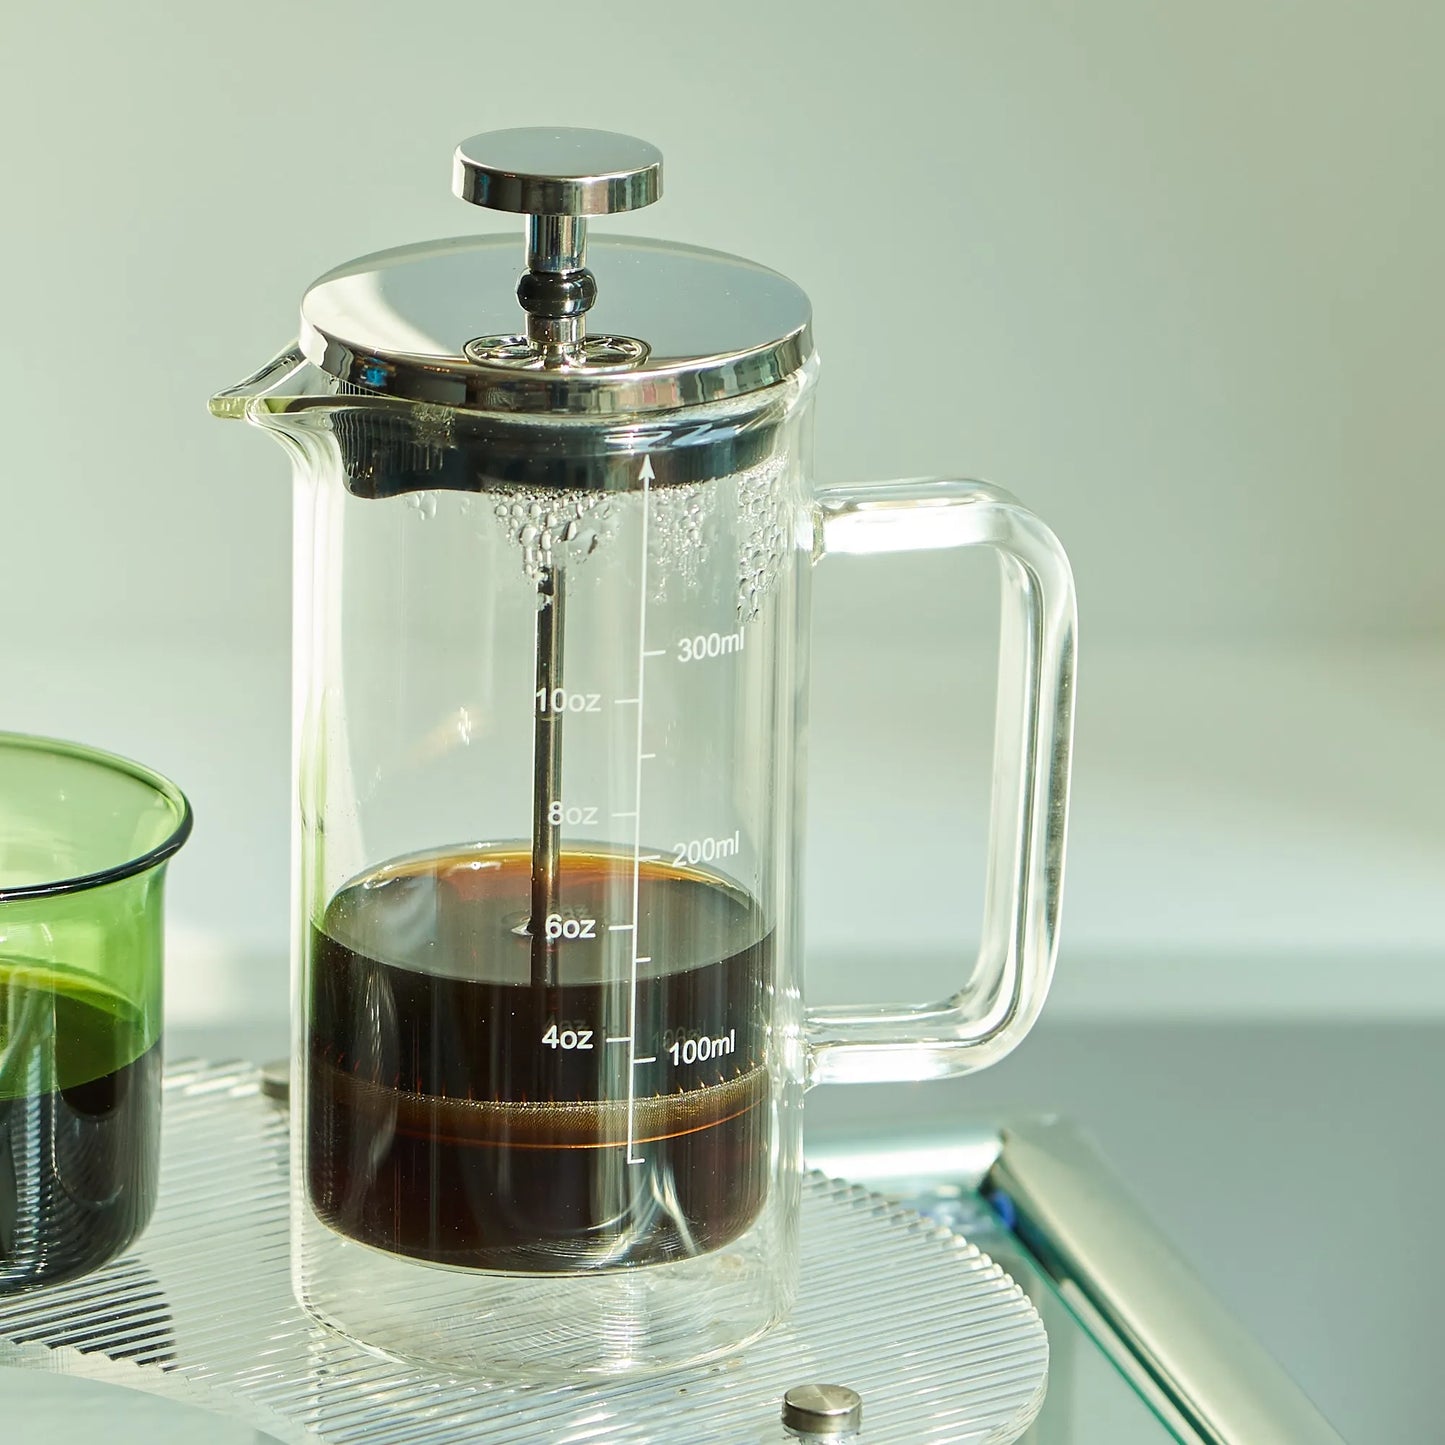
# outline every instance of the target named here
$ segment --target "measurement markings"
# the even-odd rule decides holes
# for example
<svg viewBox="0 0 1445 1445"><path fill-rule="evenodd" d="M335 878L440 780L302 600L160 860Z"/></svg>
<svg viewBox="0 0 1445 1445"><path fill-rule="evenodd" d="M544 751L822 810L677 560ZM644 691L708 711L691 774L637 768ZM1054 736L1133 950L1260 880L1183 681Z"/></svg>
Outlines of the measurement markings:
<svg viewBox="0 0 1445 1445"><path fill-rule="evenodd" d="M638 990L638 970L641 963L651 961L638 956L638 925L640 918L641 805L643 778L642 754L644 750L643 735L647 613L650 498L650 483L655 475L650 456L645 456L639 474L641 497L641 522L638 618L638 653L635 749L638 759L635 772L633 861L632 916L633 925L631 956L629 1008L629 1036L635 1041L637 1029ZM634 1042L629 1044L629 1067L627 1077L627 1115L626 1158L629 1165L645 1163L645 1159L636 1152L635 1124L637 1055Z"/></svg>
<svg viewBox="0 0 1445 1445"><path fill-rule="evenodd" d="M627 923L608 925L608 932L616 932L631 931L635 930L636 924L632 922Z"/></svg>
<svg viewBox="0 0 1445 1445"><path fill-rule="evenodd" d="M633 1066L635 1067L640 1065L652 1063L656 1061L656 1056L638 1056L633 1059Z"/></svg>
<svg viewBox="0 0 1445 1445"><path fill-rule="evenodd" d="M736 830L732 836L718 838L712 837L693 839L673 845L674 853L673 864L677 866L694 865L740 855L740 830Z"/></svg>
<svg viewBox="0 0 1445 1445"><path fill-rule="evenodd" d="M736 1029L730 1029L727 1034L714 1037L706 1036L675 1041L666 1048L670 1055L673 1065L691 1065L734 1053L736 1046Z"/></svg>
<svg viewBox="0 0 1445 1445"><path fill-rule="evenodd" d="M713 632L680 639L678 643L678 662L689 663L741 653L745 646L745 633L740 630L734 633L724 634Z"/></svg>

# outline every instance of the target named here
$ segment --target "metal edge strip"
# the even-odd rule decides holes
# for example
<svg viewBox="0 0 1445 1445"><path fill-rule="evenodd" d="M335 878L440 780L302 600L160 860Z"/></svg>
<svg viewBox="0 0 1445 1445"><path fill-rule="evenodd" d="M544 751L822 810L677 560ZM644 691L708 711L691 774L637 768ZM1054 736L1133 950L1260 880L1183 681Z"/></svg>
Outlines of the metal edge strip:
<svg viewBox="0 0 1445 1445"><path fill-rule="evenodd" d="M1203 1445L1343 1445L1342 1439L1295 1383L1210 1292L1133 1199L1126 1194L1094 1148L1075 1127L1052 1119L1013 1123L1001 1130L999 1151L982 1182L981 1192L995 1203L1065 1300L1175 1433L1183 1426Z"/></svg>

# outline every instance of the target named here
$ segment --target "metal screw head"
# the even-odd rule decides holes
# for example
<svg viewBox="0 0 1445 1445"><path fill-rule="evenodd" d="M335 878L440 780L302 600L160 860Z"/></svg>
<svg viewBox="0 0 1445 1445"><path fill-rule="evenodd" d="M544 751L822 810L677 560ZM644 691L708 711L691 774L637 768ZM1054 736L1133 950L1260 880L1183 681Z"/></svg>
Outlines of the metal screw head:
<svg viewBox="0 0 1445 1445"><path fill-rule="evenodd" d="M795 1431L816 1436L839 1436L856 1430L861 1426L862 1408L861 1396L850 1387L834 1384L806 1384L790 1388L782 1398L782 1424Z"/></svg>

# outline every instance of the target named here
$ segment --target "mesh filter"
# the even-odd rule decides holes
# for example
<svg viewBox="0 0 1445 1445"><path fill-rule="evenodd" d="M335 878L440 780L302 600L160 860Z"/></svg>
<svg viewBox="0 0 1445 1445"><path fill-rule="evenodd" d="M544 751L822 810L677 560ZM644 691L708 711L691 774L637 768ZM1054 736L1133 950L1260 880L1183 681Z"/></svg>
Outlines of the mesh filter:
<svg viewBox="0 0 1445 1445"><path fill-rule="evenodd" d="M799 1301L789 1322L734 1360L696 1371L614 1382L538 1387L453 1379L375 1358L311 1322L295 1304L290 1290L286 1117L260 1095L254 1067L181 1065L167 1075L160 1206L137 1250L84 1280L0 1300L0 1364L22 1364L129 1385L245 1418L280 1440L395 1445L451 1445L564 1440L576 1445L683 1440L727 1445L784 1438L778 1403L788 1387L814 1381L845 1382L864 1396L863 1442L1005 1442L1018 1439L1043 1404L1048 1342L1033 1305L992 1261L952 1233L854 1186L809 1175L803 1191L803 1278Z"/></svg>

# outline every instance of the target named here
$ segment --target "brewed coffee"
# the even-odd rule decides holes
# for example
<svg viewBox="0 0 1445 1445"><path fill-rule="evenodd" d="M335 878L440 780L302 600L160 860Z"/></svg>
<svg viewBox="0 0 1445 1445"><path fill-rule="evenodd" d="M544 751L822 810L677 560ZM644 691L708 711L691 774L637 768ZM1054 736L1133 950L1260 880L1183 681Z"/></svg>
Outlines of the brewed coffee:
<svg viewBox="0 0 1445 1445"><path fill-rule="evenodd" d="M771 1132L766 1047L772 941L755 903L740 890L701 870L644 860L636 876L636 943L632 936L634 869L632 854L562 852L549 985L531 983L531 854L520 849L475 848L398 860L341 889L312 938L306 1168L312 1207L334 1230L387 1251L454 1266L530 1271L564 1271L669 1260L717 1248L754 1220L765 1195Z"/></svg>
<svg viewBox="0 0 1445 1445"><path fill-rule="evenodd" d="M157 1186L161 1053L159 1041L147 1043L144 1021L122 1000L53 969L21 967L0 961L0 1291L60 1281L99 1266L126 1247L147 1223L154 1206Z"/></svg>

